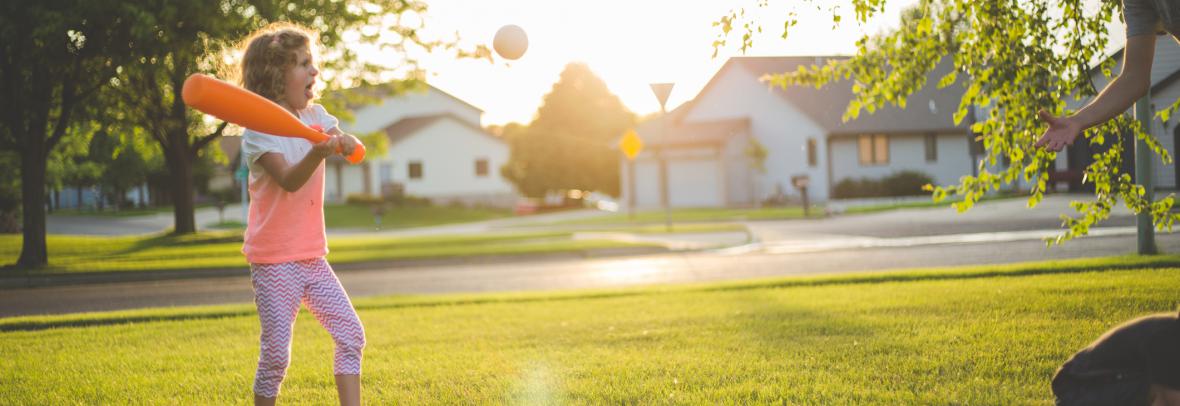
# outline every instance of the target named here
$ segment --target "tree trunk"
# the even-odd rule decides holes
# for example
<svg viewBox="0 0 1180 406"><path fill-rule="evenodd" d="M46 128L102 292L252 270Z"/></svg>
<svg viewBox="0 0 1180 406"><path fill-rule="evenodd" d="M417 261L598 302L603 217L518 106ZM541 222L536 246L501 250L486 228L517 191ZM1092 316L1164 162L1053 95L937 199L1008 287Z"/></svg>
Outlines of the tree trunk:
<svg viewBox="0 0 1180 406"><path fill-rule="evenodd" d="M170 192L174 209L174 235L196 233L194 205L194 194L192 168L193 164L191 154L187 152L188 146L186 141L173 138L172 142L168 145L165 151L171 180ZM182 133L180 137L187 137L187 133Z"/></svg>
<svg viewBox="0 0 1180 406"><path fill-rule="evenodd" d="M21 161L21 174L23 229L22 249L17 264L20 268L39 268L47 265L45 195L43 194L46 180L47 164L46 160L36 158L44 155L46 139L38 134L38 136L27 137Z"/></svg>

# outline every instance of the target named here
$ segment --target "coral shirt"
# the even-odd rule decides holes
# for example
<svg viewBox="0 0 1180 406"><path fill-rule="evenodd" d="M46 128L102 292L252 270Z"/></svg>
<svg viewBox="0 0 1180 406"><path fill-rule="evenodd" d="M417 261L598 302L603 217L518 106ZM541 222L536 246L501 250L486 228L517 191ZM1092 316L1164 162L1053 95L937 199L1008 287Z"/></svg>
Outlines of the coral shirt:
<svg viewBox="0 0 1180 406"><path fill-rule="evenodd" d="M264 153L277 153L284 157L289 165L295 166L311 151L312 143L300 138L276 136L247 130L243 134L243 146L250 173L249 182L249 193L250 201L247 224L242 251L249 263L278 263L322 257L328 253L326 241L323 211L325 165L321 162L305 184L295 192L287 192L273 178L269 176L257 161ZM306 125L318 125L327 132L338 125L338 120L332 116L320 105L312 104L298 112L299 119Z"/></svg>

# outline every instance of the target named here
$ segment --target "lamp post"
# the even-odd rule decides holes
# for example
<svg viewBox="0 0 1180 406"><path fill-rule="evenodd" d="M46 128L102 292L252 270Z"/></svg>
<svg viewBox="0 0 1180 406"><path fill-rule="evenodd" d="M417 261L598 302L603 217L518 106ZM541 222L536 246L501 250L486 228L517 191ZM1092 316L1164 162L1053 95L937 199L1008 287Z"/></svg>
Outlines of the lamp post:
<svg viewBox="0 0 1180 406"><path fill-rule="evenodd" d="M1152 175L1152 155L1144 140L1136 140L1134 150L1136 183L1145 188L1145 194L1141 197L1151 203L1154 199L1154 181ZM1148 209L1137 214L1138 254L1143 255L1151 255L1158 254L1158 249L1155 242L1152 215ZM1134 107L1135 117L1139 122L1144 132L1151 132L1151 120L1150 103L1151 95L1150 91L1137 101Z"/></svg>
<svg viewBox="0 0 1180 406"><path fill-rule="evenodd" d="M670 209L666 152L667 146L667 129L666 102L675 83L654 83L650 85L653 92L659 101L661 114L660 123L661 124L660 147L656 152L656 157L658 162L660 182L660 194L661 204L665 213L665 217L666 231L670 232L672 230Z"/></svg>

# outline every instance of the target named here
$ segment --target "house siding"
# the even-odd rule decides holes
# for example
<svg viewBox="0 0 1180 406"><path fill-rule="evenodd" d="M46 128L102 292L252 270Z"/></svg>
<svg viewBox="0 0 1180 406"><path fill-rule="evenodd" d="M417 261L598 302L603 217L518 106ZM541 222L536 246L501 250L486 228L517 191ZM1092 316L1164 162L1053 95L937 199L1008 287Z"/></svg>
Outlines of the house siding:
<svg viewBox="0 0 1180 406"><path fill-rule="evenodd" d="M840 136L831 138L833 187L839 181L850 178L863 178L878 179L900 171L909 170L917 171L927 174L939 185L957 184L962 176L971 174L971 163L968 138L966 134L939 134L937 140L937 161L926 161L925 134L889 134L889 162L883 165L861 165L859 160L857 136Z"/></svg>
<svg viewBox="0 0 1180 406"><path fill-rule="evenodd" d="M782 98L774 94L770 88L749 71L735 64L719 72L722 76L704 93L699 96L683 121L690 122L749 117L751 124L751 135L768 150L765 174L754 172L754 192L759 200L763 200L780 190L789 195L798 196L798 191L791 185L790 176L804 174L809 175L812 185L827 185L825 144L823 139L826 132ZM806 146L808 137L817 139L817 166L808 166ZM811 187L809 197L814 201L825 201L828 196L826 188ZM741 165L728 164L729 168L740 169Z"/></svg>

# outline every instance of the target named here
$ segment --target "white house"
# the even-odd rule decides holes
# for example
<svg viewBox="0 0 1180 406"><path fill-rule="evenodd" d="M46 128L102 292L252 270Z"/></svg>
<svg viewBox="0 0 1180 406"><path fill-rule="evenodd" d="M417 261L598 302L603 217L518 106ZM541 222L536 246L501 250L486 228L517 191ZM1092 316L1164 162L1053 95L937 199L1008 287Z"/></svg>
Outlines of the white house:
<svg viewBox="0 0 1180 406"><path fill-rule="evenodd" d="M359 107L354 110L355 121L340 123L343 131L358 135L382 132L389 140L387 154L380 156L370 155L361 164L351 165L337 156L330 160L326 175L326 198L330 201L342 201L352 194L378 195L389 185L400 185L407 195L429 198L440 203L456 202L508 206L515 202L517 195L513 186L500 175L499 168L508 161L509 147L504 141L484 130L481 125L482 110L428 84L424 91L401 94L395 97L386 97L374 104Z"/></svg>
<svg viewBox="0 0 1180 406"><path fill-rule="evenodd" d="M925 173L941 184L956 183L962 175L972 174L976 153L968 133L969 123L954 125L952 117L963 91L959 85L935 90L935 82L950 69L947 62L931 73L924 88L909 97L906 109L886 107L873 114L863 111L858 119L843 123L841 117L852 97L850 81L842 81L817 89L803 85L786 89L771 87L759 80L762 75L793 71L799 67L825 63L828 57L738 57L729 59L694 99L669 112L667 117L642 123L637 130L646 148L636 159L633 189L625 167L622 173L624 203L633 196L636 207L654 207L660 204L658 153L663 153L667 161L669 203L675 207L745 206L778 195L799 196L791 177L805 176L809 179L808 194L811 201L826 201L836 183L847 178L880 178L899 171L913 170ZM765 174L755 169L746 151L755 140L766 149Z"/></svg>
<svg viewBox="0 0 1180 406"><path fill-rule="evenodd" d="M1151 111L1152 119L1150 131L1174 159L1176 156L1176 146L1180 144L1180 114L1175 114L1167 121L1162 121L1155 115L1159 111L1169 107L1180 98L1180 45L1168 35L1157 38L1151 73ZM1072 191L1093 190L1093 184L1081 184L1081 171L1093 161L1092 157L1101 147L1095 147L1086 142L1077 142L1072 146L1068 147L1065 153L1059 153L1056 165L1057 171L1069 173L1073 176L1063 177ZM1164 164L1159 156L1152 153L1153 158L1152 167L1155 187L1161 189L1176 189L1180 183L1180 167L1174 164ZM1093 70L1091 78L1097 90L1103 89L1109 81L1121 71L1123 49L1109 57L1117 62L1110 78L1106 78L1097 67ZM1134 174L1135 170L1133 148L1133 140L1124 136L1124 172ZM1071 101L1067 106L1071 109L1079 109L1090 100L1088 99Z"/></svg>

